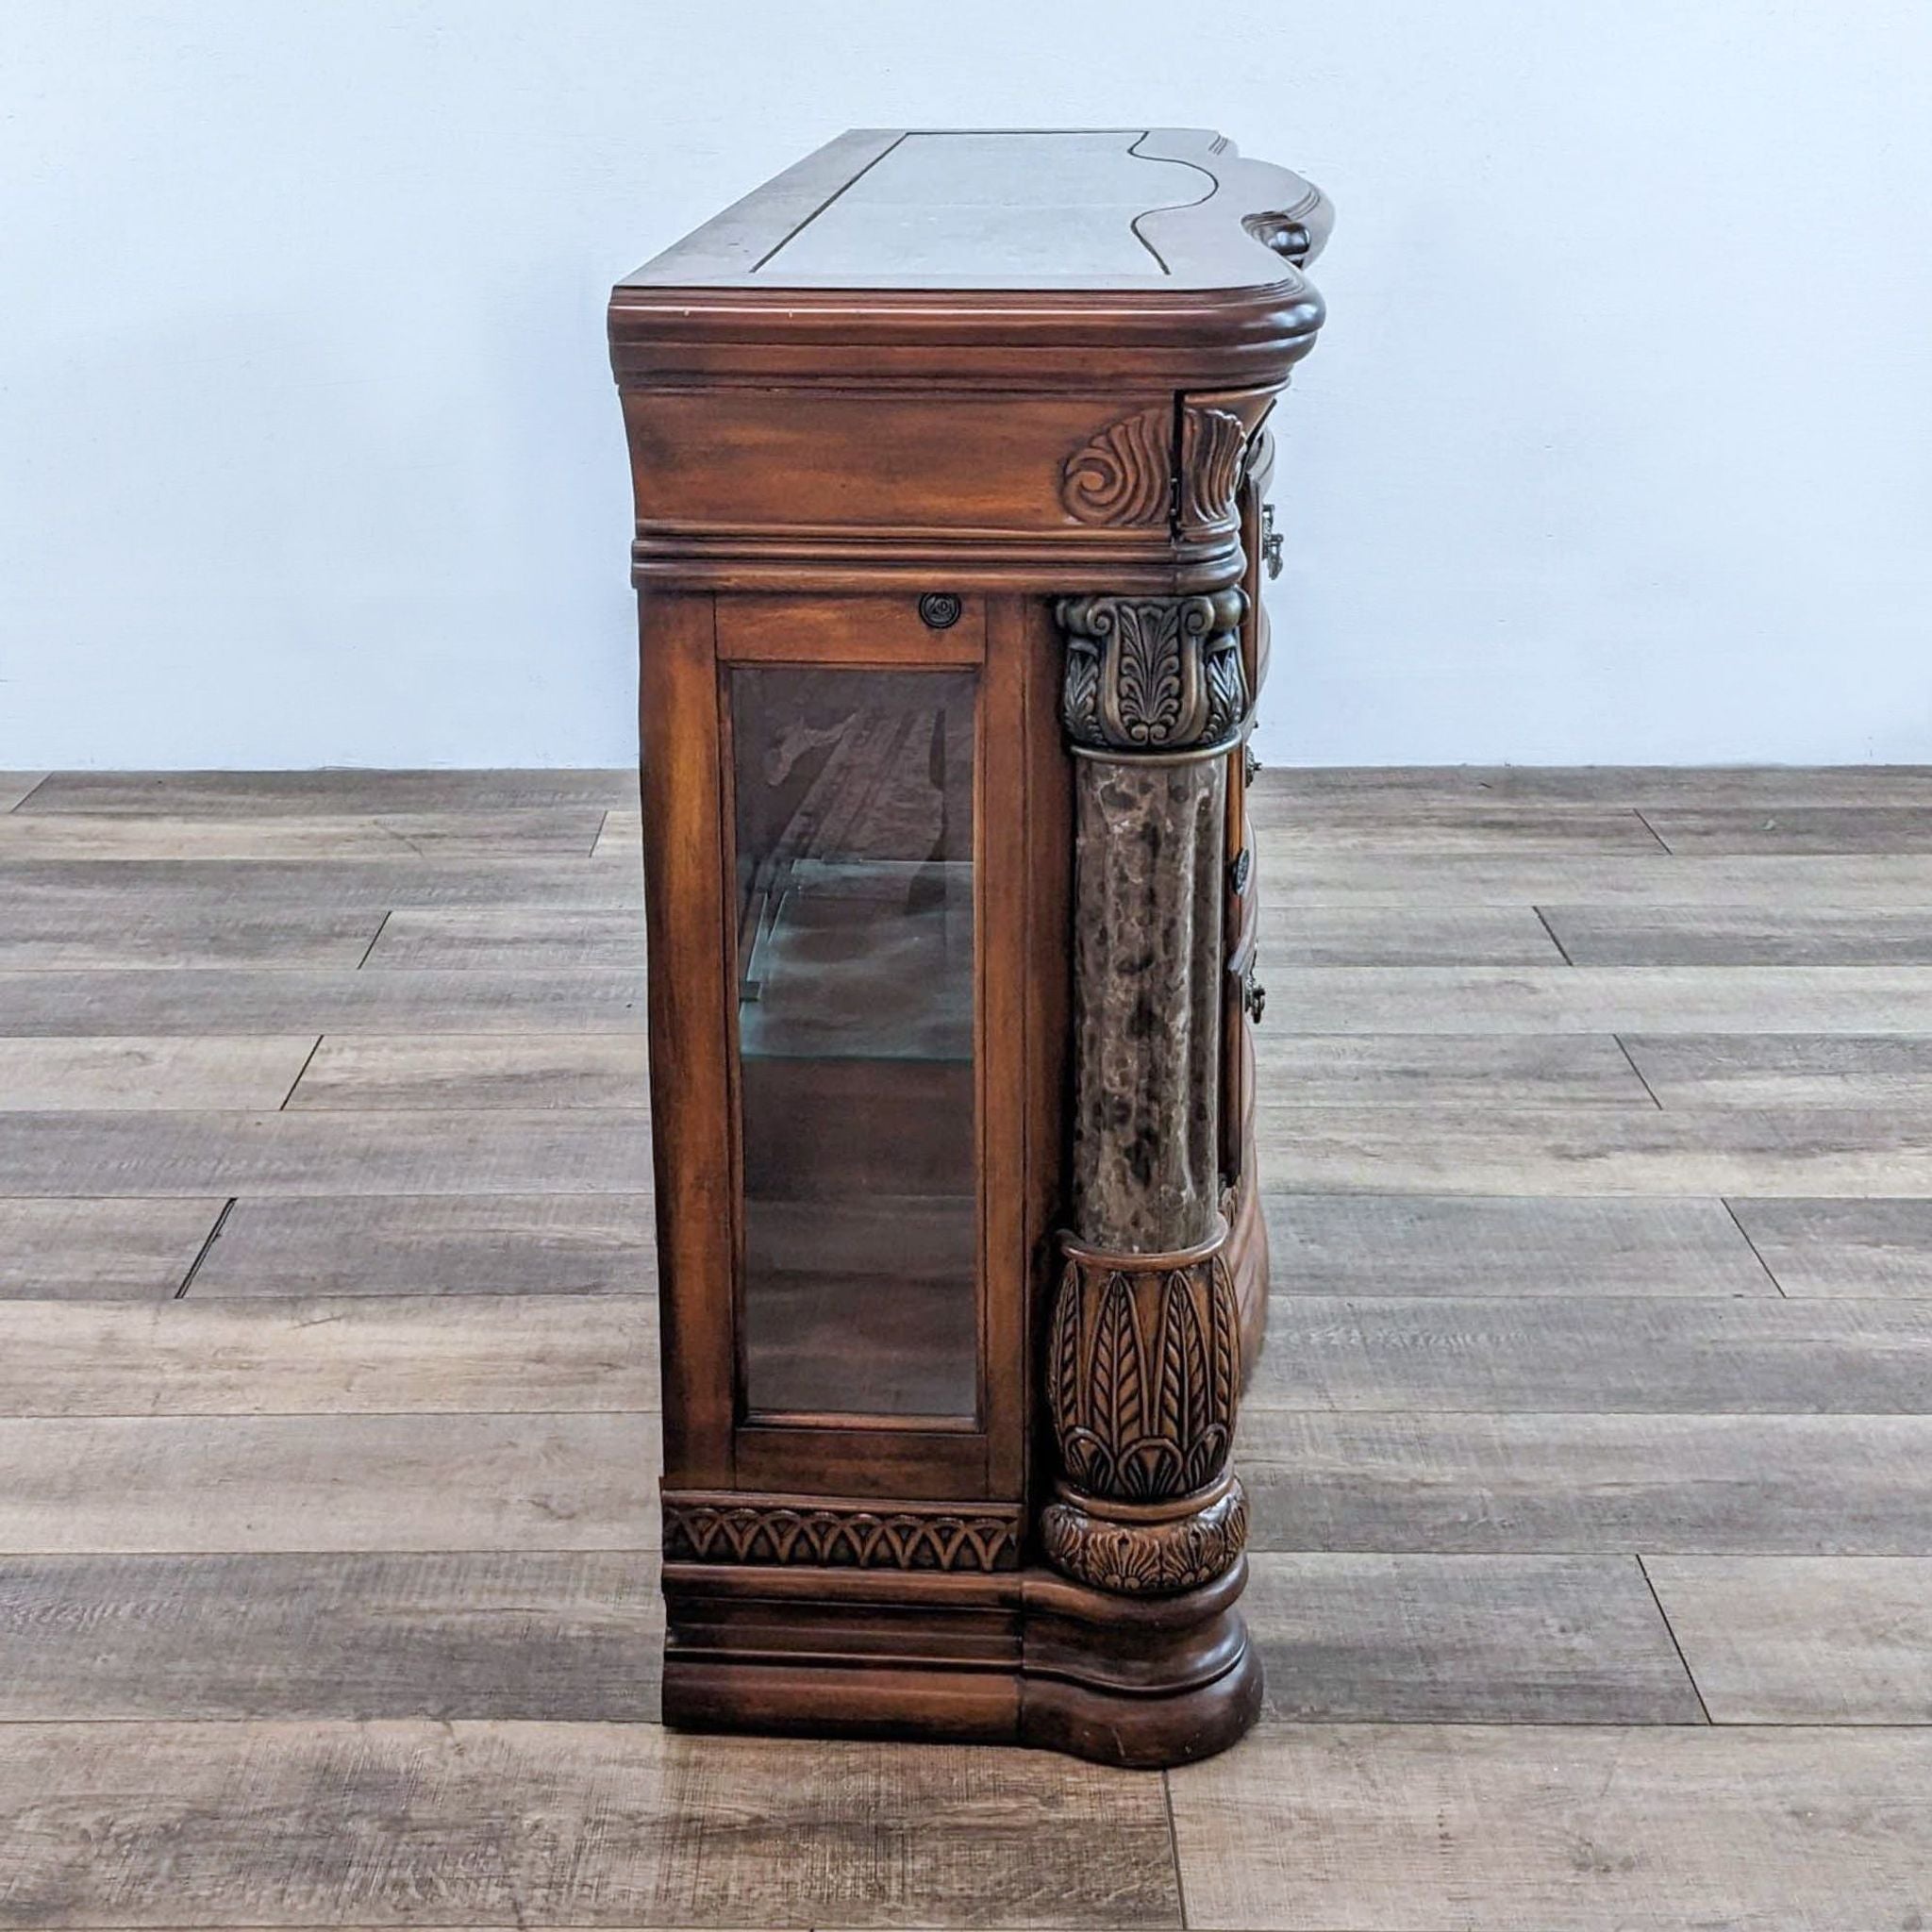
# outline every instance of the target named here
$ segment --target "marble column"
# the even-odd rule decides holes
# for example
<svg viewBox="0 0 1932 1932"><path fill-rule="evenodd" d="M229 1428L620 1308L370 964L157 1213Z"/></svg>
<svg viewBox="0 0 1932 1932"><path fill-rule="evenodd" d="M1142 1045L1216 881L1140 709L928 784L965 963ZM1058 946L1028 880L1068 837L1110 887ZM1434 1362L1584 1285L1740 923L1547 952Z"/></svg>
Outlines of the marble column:
<svg viewBox="0 0 1932 1932"><path fill-rule="evenodd" d="M1134 1594L1179 1591L1210 1582L1237 1563L1245 1539L1245 1498L1228 1462L1240 1388L1240 1340L1218 1171L1227 760L1249 722L1239 636L1244 598L1229 591L1181 598L1080 597L1061 600L1056 611L1066 647L1061 712L1076 771L1074 978L1074 1036L1070 1214L1048 1346L1049 1399L1061 1468L1056 1496L1041 1517L1042 1545L1055 1566L1091 1588Z"/></svg>

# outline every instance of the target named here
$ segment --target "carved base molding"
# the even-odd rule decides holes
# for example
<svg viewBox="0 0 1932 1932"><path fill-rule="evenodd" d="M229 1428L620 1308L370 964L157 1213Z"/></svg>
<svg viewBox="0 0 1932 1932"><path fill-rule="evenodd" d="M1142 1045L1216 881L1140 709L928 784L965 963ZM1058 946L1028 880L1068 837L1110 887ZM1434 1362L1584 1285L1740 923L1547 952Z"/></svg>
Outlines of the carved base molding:
<svg viewBox="0 0 1932 1932"><path fill-rule="evenodd" d="M1017 1567L1022 1514L1017 1506L891 1505L882 1510L860 1504L829 1504L818 1499L750 1498L734 1495L667 1491L663 1499L664 1554L667 1560L891 1570L986 1573Z"/></svg>
<svg viewBox="0 0 1932 1932"><path fill-rule="evenodd" d="M1174 1594L1134 1596L1092 1589L1041 1566L938 1579L883 1569L833 1570L671 1560L663 1568L669 1626L662 1690L663 1721L674 1728L879 1737L913 1736L1056 1748L1110 1765L1151 1768L1191 1761L1229 1745L1256 1720L1261 1694L1259 1664L1236 1605L1246 1576L1243 1562L1206 1586Z"/></svg>

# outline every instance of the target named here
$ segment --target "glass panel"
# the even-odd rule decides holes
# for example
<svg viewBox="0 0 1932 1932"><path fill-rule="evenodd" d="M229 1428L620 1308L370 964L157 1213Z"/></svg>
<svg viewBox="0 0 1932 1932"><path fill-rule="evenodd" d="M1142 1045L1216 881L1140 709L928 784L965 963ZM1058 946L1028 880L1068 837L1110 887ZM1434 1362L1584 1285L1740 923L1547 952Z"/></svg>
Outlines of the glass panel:
<svg viewBox="0 0 1932 1932"><path fill-rule="evenodd" d="M972 1417L976 1407L976 1143L974 1057L973 784L975 679L972 674L740 667L730 673L736 820L741 1111L744 1197L743 1312L748 1404L755 1410Z"/></svg>

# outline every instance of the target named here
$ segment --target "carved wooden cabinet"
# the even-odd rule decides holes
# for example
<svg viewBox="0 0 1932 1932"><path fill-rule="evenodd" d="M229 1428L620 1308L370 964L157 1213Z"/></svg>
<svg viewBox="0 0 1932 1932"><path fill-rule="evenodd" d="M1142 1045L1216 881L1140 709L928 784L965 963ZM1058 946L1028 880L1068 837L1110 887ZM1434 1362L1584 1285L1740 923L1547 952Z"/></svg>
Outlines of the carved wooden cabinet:
<svg viewBox="0 0 1932 1932"><path fill-rule="evenodd" d="M621 282L608 323L634 475L655 1158L663 1333L665 1717L675 1725L1027 1740L1124 1764L1168 1764L1220 1749L1253 1721L1261 1679L1240 1616L1246 1503L1229 1456L1241 1385L1259 1341L1267 1270L1253 1150L1256 891L1244 807L1246 739L1267 663L1258 575L1273 561L1267 417L1323 319L1305 271L1331 218L1319 191L1202 131L848 132Z"/></svg>

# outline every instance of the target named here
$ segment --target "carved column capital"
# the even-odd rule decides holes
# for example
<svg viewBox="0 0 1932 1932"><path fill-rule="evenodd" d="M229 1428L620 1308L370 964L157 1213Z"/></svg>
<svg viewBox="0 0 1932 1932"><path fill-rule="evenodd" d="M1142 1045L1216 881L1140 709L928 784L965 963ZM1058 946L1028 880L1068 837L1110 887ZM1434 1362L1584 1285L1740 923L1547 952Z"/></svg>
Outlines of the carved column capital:
<svg viewBox="0 0 1932 1932"><path fill-rule="evenodd" d="M1240 589L1178 598L1092 596L1061 598L1055 608L1065 644L1061 709L1064 726L1075 746L1113 753L1179 752L1224 747L1246 718L1248 698L1238 631L1247 605Z"/></svg>

